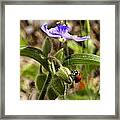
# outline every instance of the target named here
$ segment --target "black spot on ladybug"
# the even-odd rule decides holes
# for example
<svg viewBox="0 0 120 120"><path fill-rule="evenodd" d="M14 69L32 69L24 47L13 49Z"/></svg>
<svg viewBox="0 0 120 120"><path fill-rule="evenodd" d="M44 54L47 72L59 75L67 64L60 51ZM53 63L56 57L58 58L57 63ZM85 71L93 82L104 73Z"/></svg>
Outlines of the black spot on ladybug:
<svg viewBox="0 0 120 120"><path fill-rule="evenodd" d="M74 71L71 71L71 77L74 82L75 80L75 84L76 83L80 82L81 78L81 77L80 73L76 70L72 70Z"/></svg>

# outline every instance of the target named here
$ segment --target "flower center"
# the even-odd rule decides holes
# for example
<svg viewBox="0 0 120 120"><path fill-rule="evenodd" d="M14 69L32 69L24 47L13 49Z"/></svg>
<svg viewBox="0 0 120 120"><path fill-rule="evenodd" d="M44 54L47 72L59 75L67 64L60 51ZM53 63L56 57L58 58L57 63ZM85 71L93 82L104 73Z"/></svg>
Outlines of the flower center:
<svg viewBox="0 0 120 120"><path fill-rule="evenodd" d="M65 23L64 25L61 24L57 26L58 29L57 30L60 34L62 38L63 34L64 34L69 31L67 30L69 29L67 25L66 27Z"/></svg>

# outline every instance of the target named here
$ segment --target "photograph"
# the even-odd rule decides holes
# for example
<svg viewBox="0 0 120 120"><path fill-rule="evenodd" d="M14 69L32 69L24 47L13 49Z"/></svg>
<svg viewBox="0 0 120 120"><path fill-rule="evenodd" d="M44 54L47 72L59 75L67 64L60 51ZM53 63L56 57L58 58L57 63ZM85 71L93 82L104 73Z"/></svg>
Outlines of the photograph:
<svg viewBox="0 0 120 120"><path fill-rule="evenodd" d="M20 100L100 100L100 20L89 20L84 20L20 20L20 78Z"/></svg>
<svg viewBox="0 0 120 120"><path fill-rule="evenodd" d="M6 119L92 119L112 119L119 119L119 71L119 13L120 5L117 0L112 0L104 2L102 1L90 1L85 0L71 1L16 1L15 2L3 1L2 5L1 24L2 31L1 32L1 65L3 72L1 72L1 98L0 96L1 104L1 118Z"/></svg>

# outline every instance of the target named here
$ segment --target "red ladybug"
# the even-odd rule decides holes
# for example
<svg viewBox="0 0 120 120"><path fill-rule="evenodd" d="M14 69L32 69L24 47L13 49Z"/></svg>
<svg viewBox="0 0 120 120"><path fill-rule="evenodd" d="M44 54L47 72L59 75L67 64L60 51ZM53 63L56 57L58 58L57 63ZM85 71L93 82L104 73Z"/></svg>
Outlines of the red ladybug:
<svg viewBox="0 0 120 120"><path fill-rule="evenodd" d="M74 82L75 80L75 84L76 83L80 82L81 78L80 72L76 70L72 70L74 71L71 71L71 77Z"/></svg>
<svg viewBox="0 0 120 120"><path fill-rule="evenodd" d="M81 75L79 74L77 74L75 78L75 83L76 83L80 82L81 78Z"/></svg>

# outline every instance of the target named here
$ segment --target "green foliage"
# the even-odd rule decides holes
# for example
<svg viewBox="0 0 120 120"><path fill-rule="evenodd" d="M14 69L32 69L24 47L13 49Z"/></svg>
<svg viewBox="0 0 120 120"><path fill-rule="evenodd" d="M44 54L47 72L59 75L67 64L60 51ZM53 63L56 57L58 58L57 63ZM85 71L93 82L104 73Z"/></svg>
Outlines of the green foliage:
<svg viewBox="0 0 120 120"><path fill-rule="evenodd" d="M85 36L90 35L90 24L89 20L85 20L83 24L81 20L80 21L80 30L81 28L80 33L81 36Z"/></svg>
<svg viewBox="0 0 120 120"><path fill-rule="evenodd" d="M38 64L26 64L28 65L24 65L23 69L21 71L21 76L22 76L28 79L35 80L36 76L38 72L39 66Z"/></svg>
<svg viewBox="0 0 120 120"><path fill-rule="evenodd" d="M63 80L59 77L55 75L54 76L51 81L50 86L48 88L47 94L50 100L53 100L57 98L58 96L63 95L64 95L65 87Z"/></svg>
<svg viewBox="0 0 120 120"><path fill-rule="evenodd" d="M66 96L66 99L69 100L89 100L89 99L88 95L80 95L76 93L71 95Z"/></svg>
<svg viewBox="0 0 120 120"><path fill-rule="evenodd" d="M86 33L86 35L89 35L90 33L90 25L89 20L86 20L84 25L84 29Z"/></svg>
<svg viewBox="0 0 120 120"><path fill-rule="evenodd" d="M43 49L43 54L47 57L51 50L51 43L49 38L46 38L45 42L44 40Z"/></svg>
<svg viewBox="0 0 120 120"><path fill-rule="evenodd" d="M28 41L23 39L20 39L20 48L27 47L28 45Z"/></svg>
<svg viewBox="0 0 120 120"><path fill-rule="evenodd" d="M41 69L43 74L48 74L50 72L47 70L42 66L42 68Z"/></svg>
<svg viewBox="0 0 120 120"><path fill-rule="evenodd" d="M43 52L39 49L31 47L27 47L20 50L20 55L23 56L29 57L32 58L40 63L45 69L49 71L49 64L46 58L43 54Z"/></svg>
<svg viewBox="0 0 120 120"><path fill-rule="evenodd" d="M98 92L96 93L94 92L92 88L87 88L86 92L87 90L87 94L90 100L99 100L100 98L100 96Z"/></svg>
<svg viewBox="0 0 120 120"><path fill-rule="evenodd" d="M56 72L55 66L53 61L51 61L51 68L53 72L54 75Z"/></svg>
<svg viewBox="0 0 120 120"><path fill-rule="evenodd" d="M72 94L66 96L65 99L66 100L99 100L100 99L100 95L98 93L94 93L92 89L83 89L85 90L80 90Z"/></svg>
<svg viewBox="0 0 120 120"><path fill-rule="evenodd" d="M82 66L82 70L81 71L83 78L83 79L87 80L89 75L95 71L95 70L99 68L99 66L94 64L86 64Z"/></svg>
<svg viewBox="0 0 120 120"><path fill-rule="evenodd" d="M51 72L49 72L48 76L46 78L46 80L45 80L43 85L42 86L41 90L40 90L38 99L41 100L43 100L46 94L47 90L47 89L49 86L52 76ZM43 78L45 78L44 76Z"/></svg>
<svg viewBox="0 0 120 120"><path fill-rule="evenodd" d="M53 87L57 94L58 93L59 95L63 95L64 93L65 88L64 83L61 78L55 75L52 80L51 86Z"/></svg>
<svg viewBox="0 0 120 120"><path fill-rule="evenodd" d="M68 100L88 100L90 98L86 95L84 96L74 95L70 95L65 98Z"/></svg>
<svg viewBox="0 0 120 120"><path fill-rule="evenodd" d="M43 100L46 94L47 96L48 94L48 98L52 100L53 100L60 96L64 96L65 88L65 83L70 84L71 82L69 78L70 74L71 74L70 70L66 67L62 66L62 61L63 63L63 65L71 65L75 64L79 65L82 64L86 64L87 66L98 65L99 65L100 61L100 60L99 56L91 54L84 53L78 54L73 54L70 56L63 62L63 56L64 50L63 48L58 51L54 56L55 57L50 57L50 61L49 62L49 57L47 57L47 53L48 55L50 51L50 49L46 51L48 52L43 53L40 49L29 47L25 48L22 48L20 52L22 56L26 56L32 58L36 60L41 64L40 67L40 71L37 77L36 82L36 86L39 92L39 96L38 98L39 100ZM81 94L77 94L73 95L70 95L65 98L67 99L88 99L89 96L88 96ZM55 61L59 63L60 65L60 69L59 67L57 71L55 67L53 61ZM87 70L88 70L87 72L91 71L94 67L88 67ZM31 66L29 73L30 71L32 75L33 69L34 71L34 67L32 68ZM93 93L89 92L91 90L88 90L88 93L92 96L91 94ZM79 49L74 51L79 52L80 49ZM70 43L69 46L70 48ZM48 45L43 45L46 46ZM80 92L83 93L85 92ZM46 57L45 55L46 53ZM73 48L74 50L74 47Z"/></svg>
<svg viewBox="0 0 120 120"><path fill-rule="evenodd" d="M72 40L68 40L70 41L67 41L67 46L74 51L74 54L79 53L83 52L82 51L82 47L76 42Z"/></svg>
<svg viewBox="0 0 120 120"><path fill-rule="evenodd" d="M56 74L59 78L67 83L71 83L71 81L69 79L69 75L71 74L70 70L66 67L60 67L58 71L57 70Z"/></svg>
<svg viewBox="0 0 120 120"><path fill-rule="evenodd" d="M41 91L44 84L46 80L47 76L46 74L39 74L36 79L36 86L39 91Z"/></svg>
<svg viewBox="0 0 120 120"><path fill-rule="evenodd" d="M28 45L28 39L27 38L23 38L24 35L25 37L25 32L24 31L20 31L20 48L27 47Z"/></svg>
<svg viewBox="0 0 120 120"><path fill-rule="evenodd" d="M55 57L60 61L62 62L64 57L63 52L63 48L62 48L53 56Z"/></svg>
<svg viewBox="0 0 120 120"><path fill-rule="evenodd" d="M84 42L85 44L85 50L83 50L87 53L91 53L91 55L94 51L96 47L95 46L92 41L93 40L89 40Z"/></svg>
<svg viewBox="0 0 120 120"><path fill-rule="evenodd" d="M96 54L97 55L101 56L100 55L100 50L98 50Z"/></svg>
<svg viewBox="0 0 120 120"><path fill-rule="evenodd" d="M64 65L69 65L76 64L92 64L99 65L100 63L100 57L96 55L84 53L80 53L82 54L73 54L67 58L64 62ZM68 63L69 63L70 64L68 64Z"/></svg>
<svg viewBox="0 0 120 120"><path fill-rule="evenodd" d="M54 100L58 97L58 93L56 93L53 87L49 87L47 93L48 97L50 100Z"/></svg>

